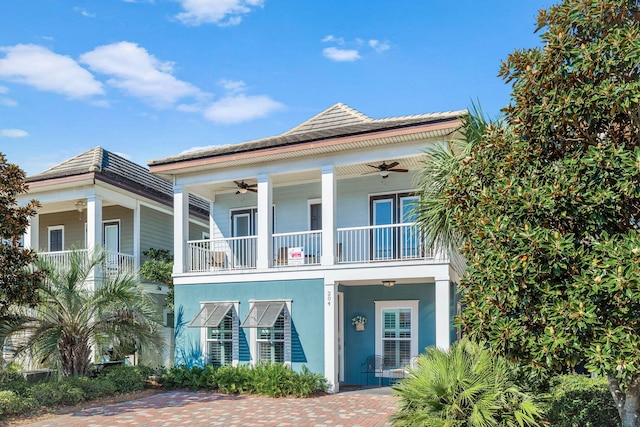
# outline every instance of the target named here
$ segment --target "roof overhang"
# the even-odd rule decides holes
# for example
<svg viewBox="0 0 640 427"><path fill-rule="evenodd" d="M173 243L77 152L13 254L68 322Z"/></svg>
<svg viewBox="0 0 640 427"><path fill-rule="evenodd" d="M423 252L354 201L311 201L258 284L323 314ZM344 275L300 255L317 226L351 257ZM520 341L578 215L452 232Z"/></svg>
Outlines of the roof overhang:
<svg viewBox="0 0 640 427"><path fill-rule="evenodd" d="M204 152L202 157L192 157L182 158L178 156L149 162L151 172L166 176L195 172L220 167L233 167L326 154L355 149L367 148L417 140L448 136L461 127L462 123L458 118L449 120L414 126L378 131L356 135L337 137L300 142L295 144L275 147L266 147L243 152L207 156Z"/></svg>

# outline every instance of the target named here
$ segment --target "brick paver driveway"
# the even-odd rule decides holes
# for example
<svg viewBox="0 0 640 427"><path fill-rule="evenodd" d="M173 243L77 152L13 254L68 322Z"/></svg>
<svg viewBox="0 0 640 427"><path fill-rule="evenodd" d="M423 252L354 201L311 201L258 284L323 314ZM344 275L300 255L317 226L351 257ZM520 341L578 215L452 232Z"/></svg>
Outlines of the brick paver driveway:
<svg viewBox="0 0 640 427"><path fill-rule="evenodd" d="M130 426L225 426L229 427L260 426L357 426L361 427L390 426L388 416L394 412L396 398L386 392L366 390L343 393L307 399L297 399L291 398L275 399L258 396L231 396L205 393L185 392L168 392L132 401L84 410L80 412L58 416L40 421L28 426L75 427Z"/></svg>

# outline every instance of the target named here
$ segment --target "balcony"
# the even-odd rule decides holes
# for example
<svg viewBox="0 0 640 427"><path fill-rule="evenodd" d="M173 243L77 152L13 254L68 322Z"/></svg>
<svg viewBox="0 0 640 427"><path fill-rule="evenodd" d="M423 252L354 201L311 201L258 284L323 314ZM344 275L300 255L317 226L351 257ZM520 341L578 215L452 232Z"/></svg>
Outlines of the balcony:
<svg viewBox="0 0 640 427"><path fill-rule="evenodd" d="M105 252L105 260L103 266L104 275L108 277L114 277L121 273L134 273L134 257L135 256L117 252ZM67 251L45 252L39 252L38 257L45 260L54 266L64 268L70 268L70 263L71 255L75 251L66 250ZM75 250L84 255L87 260L89 255L87 249Z"/></svg>
<svg viewBox="0 0 640 427"><path fill-rule="evenodd" d="M335 256L338 264L372 263L425 260L433 258L433 251L424 244L424 239L415 223L340 228L337 229ZM221 272L237 270L255 269L257 256L257 236L240 237L187 241L187 272ZM287 233L277 233L272 235L272 248L273 258L271 268L296 268L320 265L322 250L322 230Z"/></svg>

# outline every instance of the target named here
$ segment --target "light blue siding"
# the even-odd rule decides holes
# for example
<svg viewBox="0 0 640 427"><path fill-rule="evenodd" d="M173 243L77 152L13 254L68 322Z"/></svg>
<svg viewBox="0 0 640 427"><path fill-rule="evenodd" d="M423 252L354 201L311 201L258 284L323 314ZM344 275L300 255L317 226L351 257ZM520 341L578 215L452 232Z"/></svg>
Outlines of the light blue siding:
<svg viewBox="0 0 640 427"><path fill-rule="evenodd" d="M411 284L409 285L397 285L392 288L386 288L380 285L370 286L340 286L340 291L344 292L344 329L345 383L350 384L358 384L360 380L360 364L364 362L367 356L375 355L375 310L374 301L393 300L419 300L418 327L418 351L422 353L427 346L435 345L435 284ZM368 321L364 331L358 332L351 324L351 319L356 315L364 315ZM370 381L374 380L372 375Z"/></svg>
<svg viewBox="0 0 640 427"><path fill-rule="evenodd" d="M200 309L200 302L231 301L239 301L239 319L243 320L249 313L249 300L276 300L291 299L292 339L292 369L299 370L303 364L313 372L324 373L324 331L323 280L297 280L295 281L245 282L218 284L188 285L176 285L175 290L175 306L177 314L183 311L183 321L187 323L191 321ZM192 348L202 348L200 328L184 328L181 336L176 338L176 361L180 360L180 349L189 352ZM249 331L240 329L244 334L244 342L241 334L240 351L240 363L249 363ZM176 315L176 321L180 316Z"/></svg>

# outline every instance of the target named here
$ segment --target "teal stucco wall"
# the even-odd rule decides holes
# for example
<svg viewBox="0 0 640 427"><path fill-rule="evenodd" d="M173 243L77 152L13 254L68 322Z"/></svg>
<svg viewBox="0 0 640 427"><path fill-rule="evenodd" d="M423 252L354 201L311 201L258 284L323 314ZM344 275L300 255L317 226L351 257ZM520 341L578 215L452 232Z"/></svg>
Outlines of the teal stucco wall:
<svg viewBox="0 0 640 427"><path fill-rule="evenodd" d="M324 373L324 331L323 280L308 280L275 281L261 282L241 282L218 284L179 285L175 286L175 321L189 323L199 311L201 302L230 301L239 301L238 315L241 322L249 314L249 300L278 300L291 299L292 341L291 355L293 369L298 370L305 364L314 373ZM176 363L180 363L186 353L193 356L189 363L202 363L197 360L202 345L200 328L176 327L179 335L176 339ZM249 331L240 327L240 337L239 360L241 364L250 362L249 345Z"/></svg>
<svg viewBox="0 0 640 427"><path fill-rule="evenodd" d="M423 352L426 347L435 345L435 284L408 284L406 285L397 285L391 288L386 288L380 285L370 286L340 286L339 290L343 292L344 298L344 332L345 375L344 384L360 384L360 366L368 356L375 354L375 308L374 301L393 300L419 300L418 312L418 352ZM356 315L364 315L368 320L364 331L358 332L351 324L351 319ZM376 381L371 375L369 381Z"/></svg>

